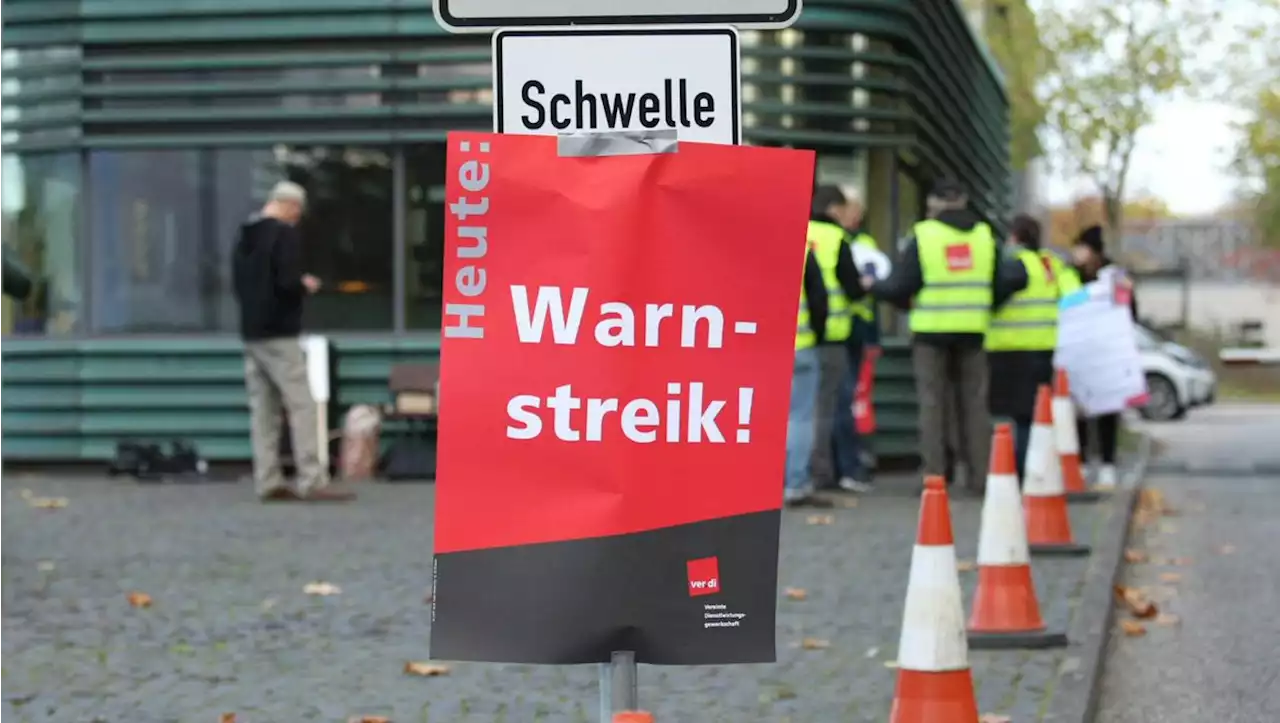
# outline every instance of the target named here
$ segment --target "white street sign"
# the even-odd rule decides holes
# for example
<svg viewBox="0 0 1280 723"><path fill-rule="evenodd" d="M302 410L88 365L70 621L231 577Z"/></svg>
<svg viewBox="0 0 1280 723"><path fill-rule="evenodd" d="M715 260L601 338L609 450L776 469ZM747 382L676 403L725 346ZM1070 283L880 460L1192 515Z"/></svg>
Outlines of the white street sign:
<svg viewBox="0 0 1280 723"><path fill-rule="evenodd" d="M612 27L608 28L502 29L494 35L494 128L499 133L547 135L632 130L676 129L678 140L726 144L741 143L739 44L737 32L733 27Z"/></svg>
<svg viewBox="0 0 1280 723"><path fill-rule="evenodd" d="M435 0L434 7L438 22L449 32L487 32L503 27L557 26L583 25L724 24L753 28L782 28L791 25L801 13L801 0Z"/></svg>

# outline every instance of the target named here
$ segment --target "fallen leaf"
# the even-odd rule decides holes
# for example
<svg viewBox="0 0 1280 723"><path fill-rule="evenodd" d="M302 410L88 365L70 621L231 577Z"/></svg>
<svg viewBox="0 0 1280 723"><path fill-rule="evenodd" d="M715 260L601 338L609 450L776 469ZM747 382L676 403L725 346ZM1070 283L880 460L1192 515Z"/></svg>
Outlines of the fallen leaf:
<svg viewBox="0 0 1280 723"><path fill-rule="evenodd" d="M885 668L894 669L898 669L899 665L898 661L894 660L889 661L885 661L883 665Z"/></svg>
<svg viewBox="0 0 1280 723"><path fill-rule="evenodd" d="M1122 620L1120 624L1124 635L1131 637L1141 636L1146 634L1146 627L1142 623L1131 620Z"/></svg>
<svg viewBox="0 0 1280 723"><path fill-rule="evenodd" d="M1162 564L1176 566L1187 566L1193 563L1193 559L1188 557L1176 557L1174 558L1166 558L1161 561Z"/></svg>
<svg viewBox="0 0 1280 723"><path fill-rule="evenodd" d="M1154 488L1144 488L1140 493L1138 507L1140 510L1158 515L1173 515L1177 513L1173 508L1169 506L1162 491Z"/></svg>
<svg viewBox="0 0 1280 723"><path fill-rule="evenodd" d="M391 719L384 716L356 716L348 718L347 723L391 723Z"/></svg>
<svg viewBox="0 0 1280 723"><path fill-rule="evenodd" d="M220 723L236 723L237 719L236 713L232 712L228 712L226 713L222 713L220 717Z"/></svg>
<svg viewBox="0 0 1280 723"><path fill-rule="evenodd" d="M1154 617L1158 614L1158 609L1141 590L1116 585L1115 592L1118 600L1128 608L1133 616L1143 619Z"/></svg>
<svg viewBox="0 0 1280 723"><path fill-rule="evenodd" d="M339 594L342 592L341 588L331 583L319 581L309 583L304 586L304 593L309 595L326 596Z"/></svg>
<svg viewBox="0 0 1280 723"><path fill-rule="evenodd" d="M804 638L801 642L801 648L808 650L822 650L830 647L830 642L826 640L817 638Z"/></svg>
<svg viewBox="0 0 1280 723"><path fill-rule="evenodd" d="M829 514L824 515L811 515L807 517L806 522L809 525L830 525L834 523L834 516Z"/></svg>
<svg viewBox="0 0 1280 723"><path fill-rule="evenodd" d="M868 658L873 658L877 657L880 651L879 647L872 647L867 650L865 656Z"/></svg>
<svg viewBox="0 0 1280 723"><path fill-rule="evenodd" d="M1219 547L1218 553L1222 555L1230 555L1234 553L1237 549L1234 545L1226 544Z"/></svg>
<svg viewBox="0 0 1280 723"><path fill-rule="evenodd" d="M127 595L127 601L132 607L139 608L149 608L153 603L151 596L142 592L132 592Z"/></svg>
<svg viewBox="0 0 1280 723"><path fill-rule="evenodd" d="M806 589L789 587L785 589L785 595L788 599L796 601L802 601L807 599L808 595Z"/></svg>
<svg viewBox="0 0 1280 723"><path fill-rule="evenodd" d="M975 562L970 560L961 560L957 562L957 571L962 572L967 572L975 570L977 566Z"/></svg>
<svg viewBox="0 0 1280 723"><path fill-rule="evenodd" d="M67 498L61 497L54 498L40 497L31 497L27 499L29 505L34 508L41 509L58 509L65 508L68 504Z"/></svg>
<svg viewBox="0 0 1280 723"><path fill-rule="evenodd" d="M1157 623L1155 624L1168 626L1180 624L1180 617L1176 615L1165 613L1158 615L1155 621Z"/></svg>
<svg viewBox="0 0 1280 723"><path fill-rule="evenodd" d="M55 570L55 563L51 561L41 561L37 563L37 569L42 572L49 572Z"/></svg>
<svg viewBox="0 0 1280 723"><path fill-rule="evenodd" d="M849 509L857 508L859 504L859 500L852 497L842 497L837 500L837 505L842 508Z"/></svg>
<svg viewBox="0 0 1280 723"><path fill-rule="evenodd" d="M981 715L978 720L978 723L1011 723L1012 719L1010 716L999 714L987 713Z"/></svg>
<svg viewBox="0 0 1280 723"><path fill-rule="evenodd" d="M276 598L267 598L261 603L261 607L263 611L268 611L272 609L278 602Z"/></svg>
<svg viewBox="0 0 1280 723"><path fill-rule="evenodd" d="M1143 563L1147 562L1149 558L1146 552L1135 549L1126 549L1124 554L1125 561L1132 564Z"/></svg>
<svg viewBox="0 0 1280 723"><path fill-rule="evenodd" d="M1162 582L1175 583L1182 580L1182 575L1179 573L1167 572L1161 574L1159 577Z"/></svg>
<svg viewBox="0 0 1280 723"><path fill-rule="evenodd" d="M424 662L409 661L404 664L403 672L408 675L415 675L425 677L435 677L448 675L451 669L447 666L443 665Z"/></svg>

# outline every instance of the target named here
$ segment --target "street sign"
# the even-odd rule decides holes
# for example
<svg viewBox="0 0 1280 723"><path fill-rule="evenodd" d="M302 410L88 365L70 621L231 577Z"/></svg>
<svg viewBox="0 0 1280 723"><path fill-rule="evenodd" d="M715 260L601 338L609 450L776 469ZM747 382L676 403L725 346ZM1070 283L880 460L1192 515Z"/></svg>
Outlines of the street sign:
<svg viewBox="0 0 1280 723"><path fill-rule="evenodd" d="M437 20L448 31L458 33L487 32L503 27L594 25L673 24L683 25L728 24L748 28L783 28L791 25L801 13L801 0L436 0L434 7Z"/></svg>
<svg viewBox="0 0 1280 723"><path fill-rule="evenodd" d="M739 41L733 27L658 27L503 29L494 35L494 131L501 133L546 135L675 129L679 140L725 144L741 143Z"/></svg>

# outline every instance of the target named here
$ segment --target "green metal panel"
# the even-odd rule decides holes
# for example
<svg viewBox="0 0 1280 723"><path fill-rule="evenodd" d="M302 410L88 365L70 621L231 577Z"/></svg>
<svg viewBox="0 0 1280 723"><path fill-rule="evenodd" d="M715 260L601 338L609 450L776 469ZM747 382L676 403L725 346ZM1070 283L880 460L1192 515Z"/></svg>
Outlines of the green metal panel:
<svg viewBox="0 0 1280 723"><path fill-rule="evenodd" d="M435 23L428 0L4 0L3 45L18 52L21 60L5 72L19 82L5 91L5 103L19 111L9 123L10 150L219 146L283 143L388 144L439 141L449 129L488 128L489 38L449 36ZM877 99L874 110L796 102L785 113L792 118L826 119L823 129L777 123L745 128L748 141L843 149L894 146L925 163L925 175L948 173L965 181L978 208L994 219L1005 212L1012 192L1008 163L1007 100L1000 75L953 0L809 0L795 28L801 32L850 38L856 33L890 44L877 52L855 52L850 44L783 47L775 43L744 44L745 56L867 66L869 74L764 71L745 74L743 82L806 89L841 87L868 89ZM777 102L749 103L746 111L780 119ZM875 129L855 129L854 119L874 121ZM281 103L286 96L313 107Z"/></svg>
<svg viewBox="0 0 1280 723"><path fill-rule="evenodd" d="M108 460L117 441L128 438L162 441L178 436L195 442L209 460L242 461L250 457L247 401L243 383L243 364L239 342L230 338L157 339L143 337L73 342L15 338L4 342L0 397L3 410L3 459L14 462L84 462ZM429 362L438 358L439 335L426 334L400 337L334 337L338 405L341 411L356 403L388 402L387 380L392 364ZM907 345L888 341L877 374L875 402L880 429L874 439L875 451L883 457L915 456L917 446L915 393Z"/></svg>

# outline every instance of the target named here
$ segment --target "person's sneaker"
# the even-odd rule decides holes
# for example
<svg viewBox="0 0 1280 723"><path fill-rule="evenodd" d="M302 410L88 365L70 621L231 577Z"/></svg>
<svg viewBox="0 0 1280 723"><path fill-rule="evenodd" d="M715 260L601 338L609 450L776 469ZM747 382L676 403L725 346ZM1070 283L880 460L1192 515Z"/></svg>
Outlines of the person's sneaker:
<svg viewBox="0 0 1280 723"><path fill-rule="evenodd" d="M288 487L280 486L259 495L260 500L265 503L272 502L289 502L298 501L301 499L296 492Z"/></svg>
<svg viewBox="0 0 1280 723"><path fill-rule="evenodd" d="M844 477L839 482L839 488L847 492L856 493L860 494L873 492L875 488L874 484L870 482L849 477Z"/></svg>
<svg viewBox="0 0 1280 723"><path fill-rule="evenodd" d="M325 485L310 490L302 494L299 499L303 501L319 503L326 502L348 502L356 499L356 493L329 485Z"/></svg>
<svg viewBox="0 0 1280 723"><path fill-rule="evenodd" d="M1115 465L1105 464L1100 467L1098 472L1096 486L1103 489L1112 489L1116 487L1118 483L1118 473Z"/></svg>
<svg viewBox="0 0 1280 723"><path fill-rule="evenodd" d="M784 503L787 508L801 508L830 509L834 507L834 502L811 493L801 497L793 497L785 499Z"/></svg>

